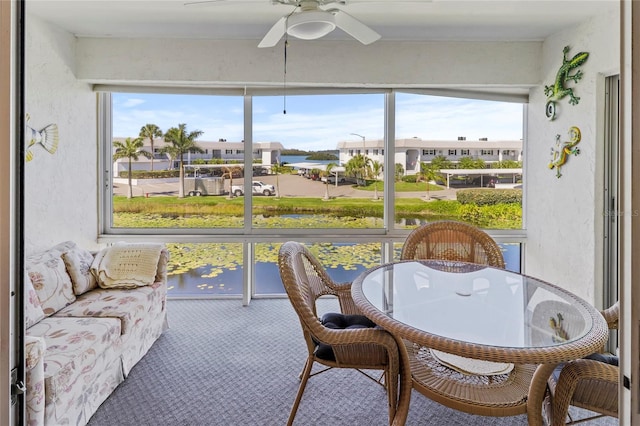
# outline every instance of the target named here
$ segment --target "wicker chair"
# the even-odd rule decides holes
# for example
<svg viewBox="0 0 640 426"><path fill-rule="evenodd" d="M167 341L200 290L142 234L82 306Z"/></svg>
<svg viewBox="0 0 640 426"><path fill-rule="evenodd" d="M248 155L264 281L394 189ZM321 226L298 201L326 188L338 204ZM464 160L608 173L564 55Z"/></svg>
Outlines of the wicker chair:
<svg viewBox="0 0 640 426"><path fill-rule="evenodd" d="M402 249L401 260L420 259L434 259L462 261L504 268L505 264L501 249L493 239L483 231L469 224L453 221L439 221L423 225L413 230L406 239Z"/></svg>
<svg viewBox="0 0 640 426"><path fill-rule="evenodd" d="M559 369L559 375L553 374L548 381L548 391L544 406L550 419L550 424L554 426L577 423L586 419L573 421L568 413L569 406L571 405L589 410L598 414L591 418L596 418L604 416L618 417L619 366L593 359L578 359L567 363ZM611 329L618 329L619 309L619 302L608 309L601 311ZM613 357L602 357L611 361Z"/></svg>
<svg viewBox="0 0 640 426"><path fill-rule="evenodd" d="M351 298L351 283L337 283L332 280L317 260L302 244L295 242L287 242L280 247L278 261L281 278L292 305L299 318L309 354L300 377L301 381L287 424L292 425L309 377L332 368L347 368L373 370L383 370L384 383L388 397L389 424L405 424L411 392L411 379L408 371L406 355L398 349L398 343L393 336L386 331L377 327L369 328L353 328L335 329L324 326L316 311L316 301L319 297L329 295L337 297L341 310L340 314L367 321L366 317L360 315ZM328 368L317 373L311 374L315 362ZM400 373L404 375L402 380L398 381ZM401 387L398 393L399 382Z"/></svg>

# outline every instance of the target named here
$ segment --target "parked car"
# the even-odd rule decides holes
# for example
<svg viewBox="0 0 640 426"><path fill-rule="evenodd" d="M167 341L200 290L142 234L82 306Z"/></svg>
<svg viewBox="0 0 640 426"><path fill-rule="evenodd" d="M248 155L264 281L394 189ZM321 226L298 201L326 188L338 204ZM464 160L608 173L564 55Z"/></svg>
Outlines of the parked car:
<svg viewBox="0 0 640 426"><path fill-rule="evenodd" d="M332 175L331 176L323 177L321 179L322 182L327 182L331 184L335 184L336 180L336 177ZM341 176L339 176L337 180L339 184L340 183L344 183L345 181L345 177Z"/></svg>
<svg viewBox="0 0 640 426"><path fill-rule="evenodd" d="M273 185L267 184L260 181L252 181L252 194L257 195L262 195L269 196L275 194L275 189ZM231 191L234 195L239 196L244 196L244 185L232 185Z"/></svg>
<svg viewBox="0 0 640 426"><path fill-rule="evenodd" d="M269 170L263 167L254 167L253 170L253 174L254 176L267 175L269 174Z"/></svg>

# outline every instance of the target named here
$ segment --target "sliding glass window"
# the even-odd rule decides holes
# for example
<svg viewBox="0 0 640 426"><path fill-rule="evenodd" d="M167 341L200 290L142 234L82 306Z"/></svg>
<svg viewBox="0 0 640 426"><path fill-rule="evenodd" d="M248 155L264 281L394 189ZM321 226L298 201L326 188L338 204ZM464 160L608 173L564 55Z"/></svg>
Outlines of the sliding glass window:
<svg viewBox="0 0 640 426"><path fill-rule="evenodd" d="M287 93L229 90L224 93L202 94L193 89L187 94L119 92L101 92L104 187L102 227L104 238L145 237L166 242L171 252L170 295L176 297L241 296L246 300L256 295L278 295L284 293L277 269L277 250L282 242L291 239L310 245L339 280L350 279L368 267L396 258L409 230L429 221L445 219L464 221L488 230L503 244L508 269L520 271L520 247L522 231L524 116L526 98L506 101L392 91L291 90Z"/></svg>
<svg viewBox="0 0 640 426"><path fill-rule="evenodd" d="M413 228L429 221L451 219L467 222L484 229L522 229L523 149L524 103L406 93L397 93L395 100L395 223L398 228Z"/></svg>
<svg viewBox="0 0 640 426"><path fill-rule="evenodd" d="M229 197L236 182L244 176L244 121L243 96L222 96L128 93L112 93L112 140L105 160L113 178L110 197L112 228L196 229L201 228L243 228L243 197Z"/></svg>
<svg viewBox="0 0 640 426"><path fill-rule="evenodd" d="M257 228L283 229L300 228L307 229L320 228L383 229L383 205L381 195L382 168L378 170L378 196L373 185L365 185L371 173L370 165L363 161L369 150L364 147L366 135L372 140L382 141L384 136L384 94L313 95L279 96L253 96L253 150L260 176L253 176L253 226Z"/></svg>

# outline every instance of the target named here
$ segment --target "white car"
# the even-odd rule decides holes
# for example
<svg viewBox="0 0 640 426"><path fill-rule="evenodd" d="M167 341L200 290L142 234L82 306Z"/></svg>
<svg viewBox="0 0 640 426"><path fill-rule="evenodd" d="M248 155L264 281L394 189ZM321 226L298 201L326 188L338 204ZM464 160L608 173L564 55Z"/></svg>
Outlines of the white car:
<svg viewBox="0 0 640 426"><path fill-rule="evenodd" d="M275 189L273 185L267 184L260 181L252 181L252 193L255 195L262 195L269 196L275 194ZM234 185L230 191L236 196L240 196L244 195L244 185Z"/></svg>
<svg viewBox="0 0 640 426"><path fill-rule="evenodd" d="M322 182L327 182L331 184L334 184L336 181L336 177L332 175L331 176L323 177L321 179ZM341 177L338 177L338 183L343 183L345 182L345 178L343 176L339 176Z"/></svg>

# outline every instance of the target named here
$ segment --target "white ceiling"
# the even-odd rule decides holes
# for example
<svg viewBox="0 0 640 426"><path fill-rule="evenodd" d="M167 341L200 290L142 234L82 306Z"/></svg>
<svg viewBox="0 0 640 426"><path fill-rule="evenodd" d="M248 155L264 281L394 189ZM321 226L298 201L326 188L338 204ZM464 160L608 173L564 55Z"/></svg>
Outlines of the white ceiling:
<svg viewBox="0 0 640 426"><path fill-rule="evenodd" d="M618 0L506 0L496 1L474 0L348 0L346 5L332 4L328 7L342 9L382 35L382 40L415 40L540 41L550 35L576 25L594 16L606 13L619 5ZM80 37L153 37L256 40L256 45L276 21L293 10L293 6L272 3L268 0L217 0L201 5L185 6L185 1L171 0L27 0L27 14L34 14ZM337 29L325 39L351 39L348 35Z"/></svg>

